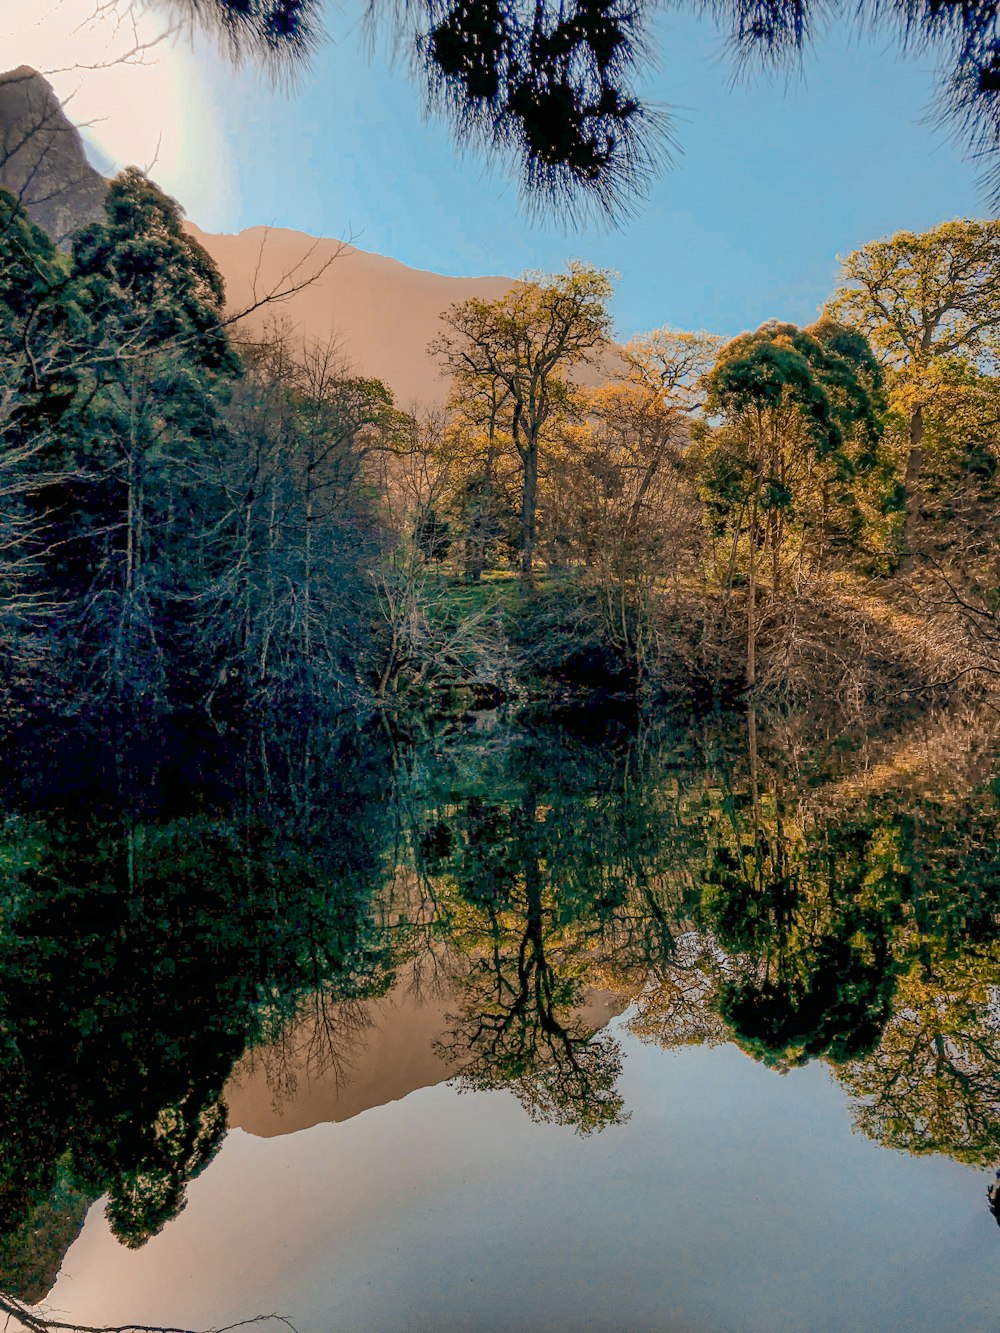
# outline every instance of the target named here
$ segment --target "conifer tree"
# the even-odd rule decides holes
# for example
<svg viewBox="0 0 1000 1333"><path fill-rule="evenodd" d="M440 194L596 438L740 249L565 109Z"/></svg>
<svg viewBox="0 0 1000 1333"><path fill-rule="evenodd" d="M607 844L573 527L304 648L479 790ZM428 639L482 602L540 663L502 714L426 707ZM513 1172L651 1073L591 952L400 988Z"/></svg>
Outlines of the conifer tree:
<svg viewBox="0 0 1000 1333"><path fill-rule="evenodd" d="M106 200L106 219L83 230L73 239L72 262L81 308L90 321L90 342L83 360L85 389L68 446L74 487L62 496L61 514L67 540L66 593L76 597L84 637L96 646L92 662L97 679L117 692L161 695L197 548L198 514L207 499L196 485L191 466L217 428L217 410L227 382L240 372L223 324L223 284L208 255L182 228L180 207L134 168L113 180Z"/></svg>

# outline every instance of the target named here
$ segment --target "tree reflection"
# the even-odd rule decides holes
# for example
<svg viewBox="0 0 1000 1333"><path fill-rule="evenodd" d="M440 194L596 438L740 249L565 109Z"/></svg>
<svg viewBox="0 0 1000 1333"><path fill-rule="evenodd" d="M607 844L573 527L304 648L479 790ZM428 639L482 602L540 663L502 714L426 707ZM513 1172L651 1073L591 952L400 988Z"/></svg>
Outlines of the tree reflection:
<svg viewBox="0 0 1000 1333"><path fill-rule="evenodd" d="M730 1039L767 1064L783 1069L822 1056L855 1099L854 1118L863 1132L890 1147L917 1153L940 1152L971 1164L992 1165L1000 1160L1000 857L996 782L982 779L994 752L988 734L970 745L965 774L959 762L931 782L862 753L856 782L849 767L824 783L792 783L779 765L756 773L752 756L746 782L730 769L707 822L704 873L692 910L701 931L688 946L686 965L652 969L657 978L642 997L633 1030L664 1045Z"/></svg>
<svg viewBox="0 0 1000 1333"><path fill-rule="evenodd" d="M460 1070L464 1087L511 1090L532 1117L570 1125L584 1133L627 1118L617 1083L622 1066L618 1041L604 1029L610 1012L622 1008L622 985L647 976L651 959L672 952L674 915L667 902L684 881L686 841L678 836L677 790L651 780L651 768L671 751L645 745L643 734L630 731L582 737L565 728L521 725L491 741L461 736L440 750L436 765L415 763L409 773L410 835L427 893L448 936L451 986L457 1010L440 1052Z"/></svg>
<svg viewBox="0 0 1000 1333"><path fill-rule="evenodd" d="M529 719L499 719L488 732L447 719L407 743L378 733L255 739L253 745L137 763L114 747L61 769L72 790L56 790L44 755L22 756L0 833L0 1285L22 1293L43 1289L90 1200L106 1193L109 1223L125 1245L141 1245L183 1207L187 1183L210 1163L227 1128L222 1089L236 1061L249 1054L286 1085L299 1031L308 1030L313 1068L347 1071L367 1013L362 1001L386 993L402 963L451 997L439 1051L465 1088L511 1091L531 1117L588 1132L625 1121L621 1043L607 1023L630 1004L629 1031L666 1047L733 1043L778 1070L823 1058L850 1095L858 1128L887 1146L984 1165L1000 1164L1000 823L990 737L977 721L919 723L919 734L866 738L823 750L772 719L747 731L726 717L697 730L669 720L584 735Z"/></svg>
<svg viewBox="0 0 1000 1333"><path fill-rule="evenodd" d="M783 814L781 797L775 792L763 810L756 810L746 832L735 817L729 845L721 840L710 857L702 900L702 917L720 944L739 958L719 987L718 1008L742 1046L767 1062L793 1066L821 1054L838 1063L873 1048L891 1011L894 974L888 935L892 909L891 896L870 876L869 841L851 830L813 834L807 839Z"/></svg>
<svg viewBox="0 0 1000 1333"><path fill-rule="evenodd" d="M1000 981L993 951L1000 873L996 849L996 800L989 785L972 786L954 761L935 789L914 791L914 774L899 758L913 742L903 735L818 759L780 737L759 748L755 718L746 738L638 731L609 745L542 728L460 739L410 770L407 807L415 858L449 948L457 1013L444 1047L469 1087L512 1089L532 1115L589 1128L625 1114L615 1089L621 1052L587 1015L587 997L602 986L636 1007L630 1030L667 1046L735 1041L752 1056L780 1070L823 1057L858 1098L858 1125L888 1144L983 1161L1000 1158L993 1074L995 1007L989 1001ZM926 1060L913 1050L919 1023L927 1027Z"/></svg>
<svg viewBox="0 0 1000 1333"><path fill-rule="evenodd" d="M505 809L503 838L499 838L499 820L494 821L495 839L504 843L505 876L495 875L497 859L480 855L481 805L471 811L468 861L454 866L460 893L479 910L453 938L465 961L451 979L460 1011L441 1046L444 1057L460 1067L463 1085L479 1089L510 1088L533 1119L571 1125L583 1133L622 1121L624 1106L616 1085L621 1069L620 1045L608 1034L600 1035L578 1012L583 1000L578 954L586 945L588 923L578 919L559 927L557 902L545 880L544 825L536 792L531 791Z"/></svg>
<svg viewBox="0 0 1000 1333"><path fill-rule="evenodd" d="M107 1197L111 1229L125 1245L140 1246L184 1206L186 1184L209 1164L227 1129L221 1089L244 1048L268 1039L293 1017L306 997L332 990L347 997L385 988L387 958L372 906L383 836L377 797L383 785L378 762L362 762L353 739L328 736L323 742L351 775L345 790L335 778L339 765L311 766L289 746L269 753L265 771L245 753L217 755L229 782L193 790L186 809L160 799L176 777L173 755L139 785L128 761L104 756L96 768L118 763L120 780L113 800L103 783L74 792L71 803L42 790L46 773L28 774L20 802L1 827L0 858L6 872L0 914L0 1257L17 1254L17 1240L54 1193ZM39 1275L20 1274L29 1290ZM38 1272L52 1260L40 1254Z"/></svg>

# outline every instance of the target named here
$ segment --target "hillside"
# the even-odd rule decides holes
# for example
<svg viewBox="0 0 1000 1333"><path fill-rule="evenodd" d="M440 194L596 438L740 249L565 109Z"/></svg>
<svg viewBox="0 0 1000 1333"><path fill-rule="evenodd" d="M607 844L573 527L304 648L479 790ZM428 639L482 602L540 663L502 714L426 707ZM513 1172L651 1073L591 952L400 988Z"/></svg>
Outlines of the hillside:
<svg viewBox="0 0 1000 1333"><path fill-rule="evenodd" d="M409 268L397 261L330 239L316 239L301 232L255 227L234 235L206 233L189 223L190 231L212 256L224 277L230 308L241 311L262 296L295 284L304 277L322 270L318 278L286 300L264 306L247 319L247 326L257 332L270 322L286 323L307 339L334 340L345 359L357 373L383 378L393 389L401 406L441 401L447 388L426 348L437 333L440 313L452 304L474 296L492 301L510 286L511 279L502 277L456 278Z"/></svg>

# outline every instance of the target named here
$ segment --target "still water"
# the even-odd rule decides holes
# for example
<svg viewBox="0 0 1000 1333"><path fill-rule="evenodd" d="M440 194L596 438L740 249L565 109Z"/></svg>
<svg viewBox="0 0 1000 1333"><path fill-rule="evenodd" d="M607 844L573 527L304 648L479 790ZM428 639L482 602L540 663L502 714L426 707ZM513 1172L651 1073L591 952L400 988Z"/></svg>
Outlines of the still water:
<svg viewBox="0 0 1000 1333"><path fill-rule="evenodd" d="M276 1311L303 1333L343 1330L1000 1330L1000 1231L986 1195L1000 1160L1000 803L994 725L976 714L922 716L870 737L795 720L661 721L528 719L487 713L435 723L404 739L380 727L231 748L165 738L159 758L90 753L48 767L37 754L6 793L0 926L0 1289L65 1322L205 1329Z"/></svg>

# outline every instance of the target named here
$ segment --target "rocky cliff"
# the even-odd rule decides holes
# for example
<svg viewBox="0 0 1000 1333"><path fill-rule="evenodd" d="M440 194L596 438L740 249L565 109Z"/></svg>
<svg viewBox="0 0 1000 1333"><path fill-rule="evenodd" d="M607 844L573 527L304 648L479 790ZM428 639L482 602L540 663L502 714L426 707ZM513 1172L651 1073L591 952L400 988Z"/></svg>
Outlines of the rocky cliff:
<svg viewBox="0 0 1000 1333"><path fill-rule="evenodd" d="M87 161L79 131L70 121L46 80L31 68L24 66L0 75L0 183L18 197L34 220L59 243L65 243L71 232L101 216L107 182Z"/></svg>

